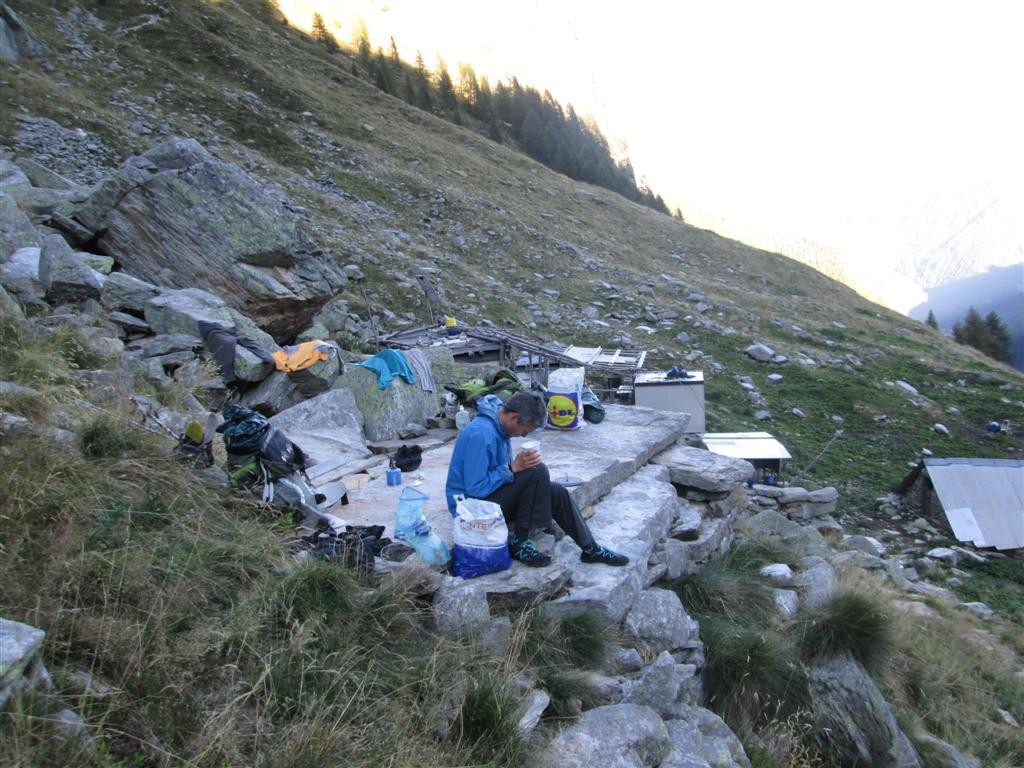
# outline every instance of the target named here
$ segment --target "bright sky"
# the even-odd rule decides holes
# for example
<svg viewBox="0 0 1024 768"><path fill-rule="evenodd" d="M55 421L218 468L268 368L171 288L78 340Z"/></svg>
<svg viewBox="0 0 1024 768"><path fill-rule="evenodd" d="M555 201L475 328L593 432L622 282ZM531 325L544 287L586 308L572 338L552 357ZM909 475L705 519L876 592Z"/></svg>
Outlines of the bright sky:
<svg viewBox="0 0 1024 768"><path fill-rule="evenodd" d="M906 215L932 196L953 200L992 195L1024 214L1024 103L1022 99L1024 5L1010 0L866 0L842 4L821 0L637 0L627 3L599 0L387 0L279 0L282 9L295 26L306 27L318 8L339 40L352 41L355 20L362 17L376 46L394 36L403 58L412 61L419 49L430 67L443 55L454 78L460 62L468 62L494 82L511 74L594 117L611 143L624 142L637 173L691 222L770 247L773 238L794 234L834 244L847 258L870 270L890 260Z"/></svg>

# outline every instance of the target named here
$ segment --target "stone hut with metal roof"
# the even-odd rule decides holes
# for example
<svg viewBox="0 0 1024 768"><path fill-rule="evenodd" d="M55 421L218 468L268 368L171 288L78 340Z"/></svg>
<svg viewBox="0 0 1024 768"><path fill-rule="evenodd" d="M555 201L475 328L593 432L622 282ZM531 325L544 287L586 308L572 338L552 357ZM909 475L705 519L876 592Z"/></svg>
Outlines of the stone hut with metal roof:
<svg viewBox="0 0 1024 768"><path fill-rule="evenodd" d="M921 461L906 477L897 490L908 509L943 526L960 541L981 548L1004 550L1024 549L1024 460L972 458L928 458Z"/></svg>

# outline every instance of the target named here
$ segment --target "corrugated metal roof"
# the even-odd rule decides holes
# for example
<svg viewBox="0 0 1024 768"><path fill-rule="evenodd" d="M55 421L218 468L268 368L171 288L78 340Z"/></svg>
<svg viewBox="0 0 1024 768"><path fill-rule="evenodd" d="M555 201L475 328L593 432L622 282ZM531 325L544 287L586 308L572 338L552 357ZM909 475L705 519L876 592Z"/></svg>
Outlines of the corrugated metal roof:
<svg viewBox="0 0 1024 768"><path fill-rule="evenodd" d="M589 369L623 375L633 375L644 366L647 350L575 346L535 340L514 332L492 328L458 325L460 333L454 337L448 336L445 329L439 326L431 326L401 331L382 338L383 342L403 347L423 347L443 344L452 349L453 355L459 355L461 351L493 352L507 347L517 353L527 353L564 365L584 366Z"/></svg>
<svg viewBox="0 0 1024 768"><path fill-rule="evenodd" d="M1003 549L1024 548L1024 461L1017 460L962 458L930 458L924 460L925 467L955 535L960 541L972 541L976 546Z"/></svg>
<svg viewBox="0 0 1024 768"><path fill-rule="evenodd" d="M750 432L748 433L704 433L701 438L709 451L721 455L749 460L766 459L776 459L787 460L793 458L784 446L770 434L765 432Z"/></svg>

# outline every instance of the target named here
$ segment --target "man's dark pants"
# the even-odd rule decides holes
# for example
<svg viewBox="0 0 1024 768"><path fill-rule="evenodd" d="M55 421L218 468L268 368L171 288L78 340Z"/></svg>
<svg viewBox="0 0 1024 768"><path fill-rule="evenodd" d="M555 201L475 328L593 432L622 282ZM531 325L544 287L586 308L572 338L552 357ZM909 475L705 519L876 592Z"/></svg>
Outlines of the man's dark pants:
<svg viewBox="0 0 1024 768"><path fill-rule="evenodd" d="M565 487L550 480L548 468L543 464L514 474L514 481L504 485L485 498L499 504L512 534L519 540L529 538L532 530L551 528L552 520L582 548L594 545L595 541L578 507Z"/></svg>

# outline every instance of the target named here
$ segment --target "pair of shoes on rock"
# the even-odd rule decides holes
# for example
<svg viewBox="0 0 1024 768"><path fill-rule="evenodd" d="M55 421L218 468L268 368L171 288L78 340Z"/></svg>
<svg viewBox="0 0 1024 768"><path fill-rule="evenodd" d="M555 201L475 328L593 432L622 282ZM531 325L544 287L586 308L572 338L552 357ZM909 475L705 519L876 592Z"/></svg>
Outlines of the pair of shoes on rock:
<svg viewBox="0 0 1024 768"><path fill-rule="evenodd" d="M581 561L587 563L596 563L605 564L613 566L623 566L629 563L628 557L613 551L599 544L594 544L583 549L581 555Z"/></svg>
<svg viewBox="0 0 1024 768"><path fill-rule="evenodd" d="M529 567L545 567L551 563L551 557L540 552L532 540L528 538L522 539L512 536L509 545L511 557L521 563Z"/></svg>

